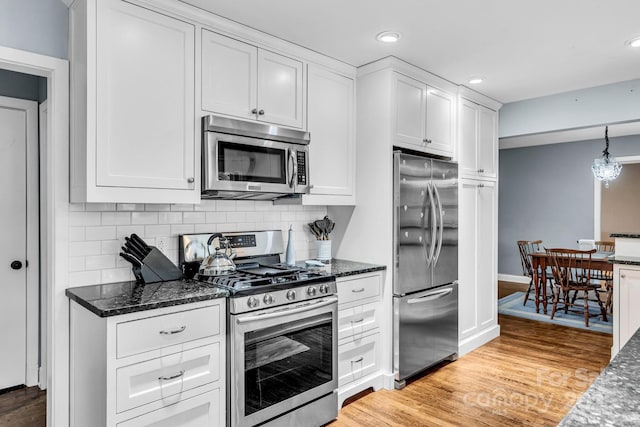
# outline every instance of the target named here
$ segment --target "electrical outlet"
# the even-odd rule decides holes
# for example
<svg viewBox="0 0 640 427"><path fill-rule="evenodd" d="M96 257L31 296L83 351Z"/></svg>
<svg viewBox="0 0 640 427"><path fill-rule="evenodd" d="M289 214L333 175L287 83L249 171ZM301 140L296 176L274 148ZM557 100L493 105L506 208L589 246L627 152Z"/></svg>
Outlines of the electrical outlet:
<svg viewBox="0 0 640 427"><path fill-rule="evenodd" d="M167 245L168 244L167 239L166 237L157 237L156 240L156 245L159 250L166 255Z"/></svg>

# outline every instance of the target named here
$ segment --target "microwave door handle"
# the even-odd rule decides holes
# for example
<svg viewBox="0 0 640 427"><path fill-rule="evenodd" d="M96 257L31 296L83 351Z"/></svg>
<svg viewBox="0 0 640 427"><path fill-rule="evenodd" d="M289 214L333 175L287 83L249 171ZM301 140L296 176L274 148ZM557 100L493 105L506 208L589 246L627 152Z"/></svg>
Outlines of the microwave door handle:
<svg viewBox="0 0 640 427"><path fill-rule="evenodd" d="M287 162L288 184L290 188L294 188L294 179L296 174L297 166L296 162L293 148L287 148Z"/></svg>

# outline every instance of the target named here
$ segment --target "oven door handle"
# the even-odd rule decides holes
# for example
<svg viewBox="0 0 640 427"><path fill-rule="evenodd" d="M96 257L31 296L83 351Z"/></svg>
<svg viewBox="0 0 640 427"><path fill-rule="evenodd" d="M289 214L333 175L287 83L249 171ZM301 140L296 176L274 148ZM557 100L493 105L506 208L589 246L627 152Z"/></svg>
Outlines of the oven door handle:
<svg viewBox="0 0 640 427"><path fill-rule="evenodd" d="M297 308L290 309L286 309L279 311L269 313L259 314L253 316L245 317L241 317L237 318L237 323L240 324L247 323L255 321L271 319L286 316L297 313L307 311L310 309L314 309L319 308L333 304L337 302L337 298L332 298L328 300L323 300L319 302L305 305Z"/></svg>

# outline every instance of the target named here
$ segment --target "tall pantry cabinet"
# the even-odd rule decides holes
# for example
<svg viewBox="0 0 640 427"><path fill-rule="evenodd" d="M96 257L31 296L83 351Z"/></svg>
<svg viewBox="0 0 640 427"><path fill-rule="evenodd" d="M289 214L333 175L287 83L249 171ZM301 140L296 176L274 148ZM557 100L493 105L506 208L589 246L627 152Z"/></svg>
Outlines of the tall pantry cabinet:
<svg viewBox="0 0 640 427"><path fill-rule="evenodd" d="M498 154L498 111L501 105L495 101L462 86L459 91L458 104L458 141L460 180L459 187L459 356L466 353L498 336L500 331L497 321L497 219L498 207L497 176Z"/></svg>

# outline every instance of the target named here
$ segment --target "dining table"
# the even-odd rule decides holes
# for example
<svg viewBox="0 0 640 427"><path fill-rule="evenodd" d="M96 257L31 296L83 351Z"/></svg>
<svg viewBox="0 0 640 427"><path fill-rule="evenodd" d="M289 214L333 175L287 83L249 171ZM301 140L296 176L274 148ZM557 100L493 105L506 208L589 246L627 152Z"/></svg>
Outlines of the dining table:
<svg viewBox="0 0 640 427"><path fill-rule="evenodd" d="M547 303L548 303L546 282L547 284L547 267L551 262L551 256L545 252L534 252L530 254L533 273L533 279L535 294L535 305L536 313L539 313L540 305L542 305L544 314L547 314ZM596 252L592 254L589 270L598 270L604 273L609 272L611 275L613 271L613 263L609 262L609 257L615 255L611 252Z"/></svg>

